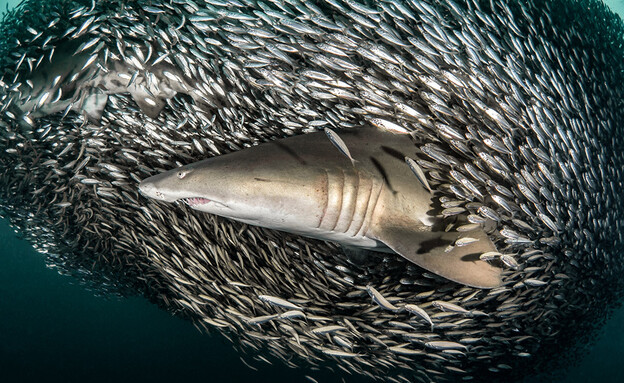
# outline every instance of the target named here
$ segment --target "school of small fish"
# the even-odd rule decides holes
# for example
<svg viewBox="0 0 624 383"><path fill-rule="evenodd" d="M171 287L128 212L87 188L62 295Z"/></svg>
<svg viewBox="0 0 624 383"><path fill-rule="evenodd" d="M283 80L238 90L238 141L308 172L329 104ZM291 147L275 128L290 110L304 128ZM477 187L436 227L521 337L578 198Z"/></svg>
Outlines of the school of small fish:
<svg viewBox="0 0 624 383"><path fill-rule="evenodd" d="M318 368L392 382L512 381L534 372L548 373L575 359L622 297L624 208L621 198L624 179L624 24L601 3L593 0L311 0L224 0L56 1L28 0L6 13L0 25L0 204L3 216L58 272L71 275L101 294L142 295L164 309L192 320L198 327L219 330L253 361ZM484 228L499 250L480 257L505 269L503 286L489 291L452 283L388 253L361 259L347 255L336 245L254 227L144 198L136 190L140 180L168 169L279 138L322 130L344 155L351 156L336 130L370 125L399 134L411 133L419 155L404 162L438 202L435 214L444 219L447 229L464 233L452 246L465 246L476 240L469 231Z"/></svg>

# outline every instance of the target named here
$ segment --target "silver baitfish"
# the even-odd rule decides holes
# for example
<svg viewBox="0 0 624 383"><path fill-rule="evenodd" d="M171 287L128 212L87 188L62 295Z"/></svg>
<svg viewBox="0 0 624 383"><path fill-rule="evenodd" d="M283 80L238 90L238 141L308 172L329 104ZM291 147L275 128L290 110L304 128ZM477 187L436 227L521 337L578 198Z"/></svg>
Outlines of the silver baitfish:
<svg viewBox="0 0 624 383"><path fill-rule="evenodd" d="M65 1L25 0L19 8L7 12L0 25L0 198L4 218L45 257L48 264L101 292L120 295L141 294L171 312L181 313L200 327L218 329L258 361L327 368L391 382L480 380L507 382L570 360L622 297L624 264L621 190L624 179L624 24L601 3L594 0L449 0L277 0ZM497 251L467 254L464 261L485 262L501 271L502 283L488 290L452 282L436 269L426 270L393 254L373 253L365 256L335 244L254 226L199 212L186 205L206 202L192 197L173 205L142 197L138 190L140 180L195 162L293 136L319 132L340 132L374 126L388 134L407 134L413 147L408 156L379 143L427 193L438 230L461 241L429 244L457 252L490 240Z"/></svg>

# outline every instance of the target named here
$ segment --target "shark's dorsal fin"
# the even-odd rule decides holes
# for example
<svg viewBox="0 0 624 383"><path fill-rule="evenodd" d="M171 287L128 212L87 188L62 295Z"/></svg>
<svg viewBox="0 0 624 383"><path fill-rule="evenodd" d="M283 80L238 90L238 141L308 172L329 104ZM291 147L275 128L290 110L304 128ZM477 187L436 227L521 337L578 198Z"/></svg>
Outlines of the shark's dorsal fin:
<svg viewBox="0 0 624 383"><path fill-rule="evenodd" d="M482 253L497 250L484 231L480 230L471 231L469 236L479 240L460 247L454 246L448 251L462 233L450 232L423 232L410 230L404 227L390 226L380 226L376 231L376 238L398 254L427 270L450 280L473 287L482 288L494 288L500 286L502 282L501 276L502 269L483 261L479 257Z"/></svg>

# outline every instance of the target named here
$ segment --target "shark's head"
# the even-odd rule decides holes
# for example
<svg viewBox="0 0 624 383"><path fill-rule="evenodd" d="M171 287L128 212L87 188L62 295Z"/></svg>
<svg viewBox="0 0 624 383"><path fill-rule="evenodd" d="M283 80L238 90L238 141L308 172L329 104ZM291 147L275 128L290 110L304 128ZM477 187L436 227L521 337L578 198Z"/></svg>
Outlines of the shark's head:
<svg viewBox="0 0 624 383"><path fill-rule="evenodd" d="M323 171L314 167L302 167L297 161L273 147L268 152L265 145L246 149L246 150L204 160L159 174L143 180L139 186L140 192L146 197L165 202L182 202L194 209L248 223L275 229L287 228L292 232L297 232L298 227L310 227L318 224L323 214L323 208L326 204L326 184Z"/></svg>

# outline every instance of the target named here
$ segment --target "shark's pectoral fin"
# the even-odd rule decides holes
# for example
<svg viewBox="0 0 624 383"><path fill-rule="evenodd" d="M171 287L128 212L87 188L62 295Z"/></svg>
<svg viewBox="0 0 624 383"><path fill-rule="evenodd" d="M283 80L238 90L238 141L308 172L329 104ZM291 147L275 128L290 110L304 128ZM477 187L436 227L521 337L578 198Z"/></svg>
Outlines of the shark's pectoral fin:
<svg viewBox="0 0 624 383"><path fill-rule="evenodd" d="M497 250L494 245L483 231L471 231L469 236L479 240L461 247L455 246L448 248L459 238L459 233L417 232L403 228L389 226L380 229L376 237L392 250L410 261L427 270L450 280L473 287L482 288L494 288L500 286L502 282L501 278L502 270L478 258L482 253Z"/></svg>

